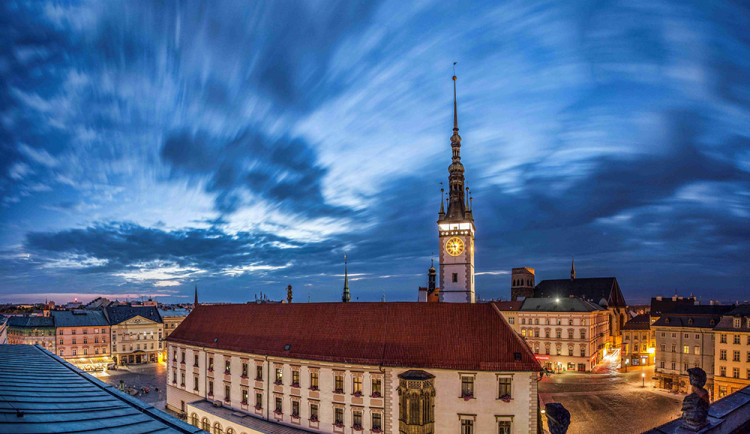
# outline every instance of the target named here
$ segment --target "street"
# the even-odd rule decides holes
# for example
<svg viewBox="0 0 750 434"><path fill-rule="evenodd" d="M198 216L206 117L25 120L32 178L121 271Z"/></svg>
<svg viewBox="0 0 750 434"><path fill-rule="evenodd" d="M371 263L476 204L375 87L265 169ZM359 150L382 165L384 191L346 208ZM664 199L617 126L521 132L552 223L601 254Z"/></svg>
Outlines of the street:
<svg viewBox="0 0 750 434"><path fill-rule="evenodd" d="M143 365L131 365L126 369L121 367L117 370L111 370L104 373L100 373L94 374L95 377L109 384L120 387L120 380L124 382L125 387L135 389L136 393L135 397L161 410L164 409L166 402L166 365L159 363L152 363ZM141 393L141 388L149 387L149 393Z"/></svg>
<svg viewBox="0 0 750 434"><path fill-rule="evenodd" d="M680 416L681 403L684 396L661 391L651 386L651 378L654 373L654 366L632 368L626 373L619 372L612 364L603 363L595 368L594 373L567 373L545 376L539 384L539 394L542 406L546 403L559 402L571 413L571 422L568 433L573 434L616 433L639 433L660 425Z"/></svg>

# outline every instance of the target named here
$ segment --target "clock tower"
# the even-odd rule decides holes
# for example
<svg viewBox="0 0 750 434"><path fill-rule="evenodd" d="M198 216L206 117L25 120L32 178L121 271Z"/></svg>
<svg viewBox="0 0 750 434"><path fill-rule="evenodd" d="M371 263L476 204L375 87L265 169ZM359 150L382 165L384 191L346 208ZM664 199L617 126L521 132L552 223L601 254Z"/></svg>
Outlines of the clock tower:
<svg viewBox="0 0 750 434"><path fill-rule="evenodd" d="M453 134L450 139L452 151L452 162L449 168L447 211L445 209L441 191L441 203L438 220L439 238L440 287L438 299L442 302L475 302L474 267L474 251L475 229L468 189L465 185L464 170L460 157L461 139L458 133L456 92L456 78L454 74L454 119Z"/></svg>

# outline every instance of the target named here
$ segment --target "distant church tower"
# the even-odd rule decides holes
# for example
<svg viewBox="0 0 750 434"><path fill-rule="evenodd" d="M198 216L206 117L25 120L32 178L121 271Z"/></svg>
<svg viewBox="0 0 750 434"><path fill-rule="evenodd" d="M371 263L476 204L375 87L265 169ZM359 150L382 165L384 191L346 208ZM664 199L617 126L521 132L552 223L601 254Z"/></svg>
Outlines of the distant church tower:
<svg viewBox="0 0 750 434"><path fill-rule="evenodd" d="M534 297L535 281L535 271L533 268L525 267L520 267L518 268L512 268L511 300L516 301L520 296L522 299Z"/></svg>
<svg viewBox="0 0 750 434"><path fill-rule="evenodd" d="M350 300L350 293L348 285L348 278L347 259L345 254L345 276L344 287L342 297L342 302L346 303L351 301Z"/></svg>
<svg viewBox="0 0 750 434"><path fill-rule="evenodd" d="M442 196L438 222L440 249L439 247L440 280L439 301L444 302L475 302L475 280L474 253L475 227L467 188L465 188L464 169L460 157L461 138L458 133L456 90L456 77L454 74L454 118L453 135L451 136L452 162L449 168L448 206L445 212Z"/></svg>

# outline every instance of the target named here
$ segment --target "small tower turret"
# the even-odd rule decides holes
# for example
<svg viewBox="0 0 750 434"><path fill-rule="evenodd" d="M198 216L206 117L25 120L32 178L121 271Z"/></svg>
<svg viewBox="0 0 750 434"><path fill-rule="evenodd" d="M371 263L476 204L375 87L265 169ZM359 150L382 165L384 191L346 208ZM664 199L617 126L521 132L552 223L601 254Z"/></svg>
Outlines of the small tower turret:
<svg viewBox="0 0 750 434"><path fill-rule="evenodd" d="M350 293L348 285L348 276L347 261L347 257L345 253L345 277L344 288L342 298L342 302L346 303L351 301L350 300Z"/></svg>

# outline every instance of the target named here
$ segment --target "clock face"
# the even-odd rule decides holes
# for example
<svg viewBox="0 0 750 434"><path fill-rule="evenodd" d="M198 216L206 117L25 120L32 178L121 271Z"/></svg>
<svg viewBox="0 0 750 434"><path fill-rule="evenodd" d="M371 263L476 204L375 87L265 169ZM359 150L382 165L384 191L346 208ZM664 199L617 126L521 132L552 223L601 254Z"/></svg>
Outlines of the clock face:
<svg viewBox="0 0 750 434"><path fill-rule="evenodd" d="M458 256L463 252L464 248L464 243L461 239L456 237L451 237L453 238L448 239L446 243L446 250L450 256Z"/></svg>

